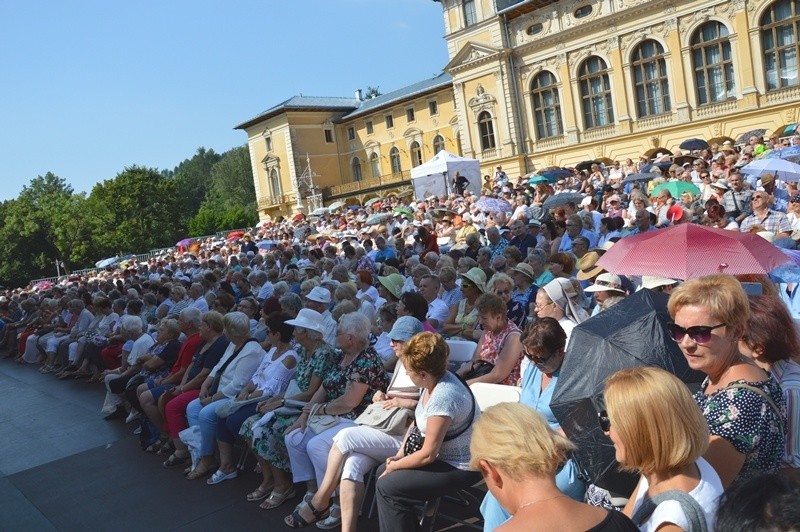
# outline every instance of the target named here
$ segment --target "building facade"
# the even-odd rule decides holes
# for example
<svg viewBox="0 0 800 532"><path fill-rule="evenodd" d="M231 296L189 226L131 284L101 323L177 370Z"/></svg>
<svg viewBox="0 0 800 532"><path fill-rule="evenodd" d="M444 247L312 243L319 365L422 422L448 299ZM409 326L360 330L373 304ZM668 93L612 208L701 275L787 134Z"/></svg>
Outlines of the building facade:
<svg viewBox="0 0 800 532"><path fill-rule="evenodd" d="M623 160L662 149L673 150L686 138L735 139L752 129L763 128L769 133L800 121L800 79L798 75L800 4L797 0L752 0L665 2L646 0L574 0L563 2L536 0L438 0L442 6L449 59L442 75L372 100L349 99L351 108L289 110L281 105L238 127L247 131L258 195L266 199L262 213L275 210L271 168L287 163L278 174L282 190L291 190L298 157L308 151L325 200L352 197L354 202L408 187L408 169L430 158L440 146L454 153L479 159L486 175L499 164L512 178L546 166L569 166L585 160L604 158ZM283 137L280 154L266 155L263 131L274 127ZM334 143L304 141L303 131L319 137L326 128L332 129Z"/></svg>

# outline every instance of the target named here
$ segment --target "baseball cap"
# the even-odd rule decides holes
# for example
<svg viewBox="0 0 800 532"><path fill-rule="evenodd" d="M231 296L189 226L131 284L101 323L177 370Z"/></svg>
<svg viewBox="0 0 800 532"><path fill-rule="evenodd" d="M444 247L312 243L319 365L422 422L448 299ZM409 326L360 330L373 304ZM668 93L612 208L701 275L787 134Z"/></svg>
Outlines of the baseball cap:
<svg viewBox="0 0 800 532"><path fill-rule="evenodd" d="M400 316L395 322L391 330L388 334L389 339L392 340L406 342L415 335L424 331L422 323L418 319L411 316Z"/></svg>

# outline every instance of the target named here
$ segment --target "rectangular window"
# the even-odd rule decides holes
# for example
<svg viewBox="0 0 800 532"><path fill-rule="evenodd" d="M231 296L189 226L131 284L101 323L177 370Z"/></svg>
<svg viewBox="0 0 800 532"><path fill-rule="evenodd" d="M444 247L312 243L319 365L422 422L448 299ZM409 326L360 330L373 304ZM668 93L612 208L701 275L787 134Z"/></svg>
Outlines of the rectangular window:
<svg viewBox="0 0 800 532"><path fill-rule="evenodd" d="M355 138L355 130L352 126L347 129L348 140L354 140Z"/></svg>
<svg viewBox="0 0 800 532"><path fill-rule="evenodd" d="M373 134L374 130L373 124L372 120L369 120L365 123L367 135L368 134Z"/></svg>
<svg viewBox="0 0 800 532"><path fill-rule="evenodd" d="M430 115L433 116L438 115L438 106L437 101L433 100L428 102L429 110Z"/></svg>
<svg viewBox="0 0 800 532"><path fill-rule="evenodd" d="M412 108L407 108L406 110L406 114L407 122L414 122L415 120L415 116L414 109Z"/></svg>
<svg viewBox="0 0 800 532"><path fill-rule="evenodd" d="M477 21L475 5L475 0L463 0L463 10L465 27L474 25Z"/></svg>
<svg viewBox="0 0 800 532"><path fill-rule="evenodd" d="M391 114L387 114L386 116L385 114L385 121L387 129L389 129L393 128L393 118Z"/></svg>
<svg viewBox="0 0 800 532"><path fill-rule="evenodd" d="M266 148L268 152L271 152L273 149L273 145L271 137L267 137L265 138Z"/></svg>
<svg viewBox="0 0 800 532"><path fill-rule="evenodd" d="M334 142L333 137L333 131L330 129L326 129L324 130L325 142L328 143L332 143Z"/></svg>

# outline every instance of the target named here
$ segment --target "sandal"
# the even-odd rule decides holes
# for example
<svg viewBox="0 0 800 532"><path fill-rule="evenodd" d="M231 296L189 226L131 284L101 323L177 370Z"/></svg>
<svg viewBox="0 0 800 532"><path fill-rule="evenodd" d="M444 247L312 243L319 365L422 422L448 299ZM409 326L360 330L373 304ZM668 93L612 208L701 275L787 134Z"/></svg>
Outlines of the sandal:
<svg viewBox="0 0 800 532"><path fill-rule="evenodd" d="M167 441L161 444L156 454L162 456L169 455L175 451L175 447L173 442L171 440L167 440Z"/></svg>
<svg viewBox="0 0 800 532"><path fill-rule="evenodd" d="M294 485L284 492L277 492L274 488L267 498L263 501L259 507L262 509L269 510L279 507L287 500L294 497L296 493Z"/></svg>
<svg viewBox="0 0 800 532"><path fill-rule="evenodd" d="M211 467L206 466L202 461L196 468L192 470L184 476L188 480L193 480L205 477L212 474L217 470L217 466L215 464Z"/></svg>
<svg viewBox="0 0 800 532"><path fill-rule="evenodd" d="M331 504L330 511L328 517L316 523L318 529L327 530L336 528L341 525L341 510L339 504Z"/></svg>
<svg viewBox="0 0 800 532"><path fill-rule="evenodd" d="M330 507L321 510L315 509L310 500L307 502L303 503L294 510L291 515L286 517L284 521L287 526L291 528L303 528L324 519L329 515ZM310 521L306 521L303 517L300 516L300 511L304 504L312 513L313 517Z"/></svg>
<svg viewBox="0 0 800 532"><path fill-rule="evenodd" d="M246 497L247 502L254 502L259 501L267 497L271 494L272 490L272 486L266 487L260 485L257 489L250 493Z"/></svg>
<svg viewBox="0 0 800 532"><path fill-rule="evenodd" d="M173 468L178 466L183 465L189 460L189 456L178 456L176 452L173 452L162 464L164 468Z"/></svg>

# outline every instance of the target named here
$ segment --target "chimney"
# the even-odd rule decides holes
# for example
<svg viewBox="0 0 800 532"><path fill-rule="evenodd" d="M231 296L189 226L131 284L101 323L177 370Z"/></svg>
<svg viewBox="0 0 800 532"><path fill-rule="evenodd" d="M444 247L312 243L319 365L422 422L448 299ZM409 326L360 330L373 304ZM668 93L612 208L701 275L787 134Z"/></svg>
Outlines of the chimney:
<svg viewBox="0 0 800 532"><path fill-rule="evenodd" d="M362 101L362 89L359 88L354 91L354 98L358 101Z"/></svg>

